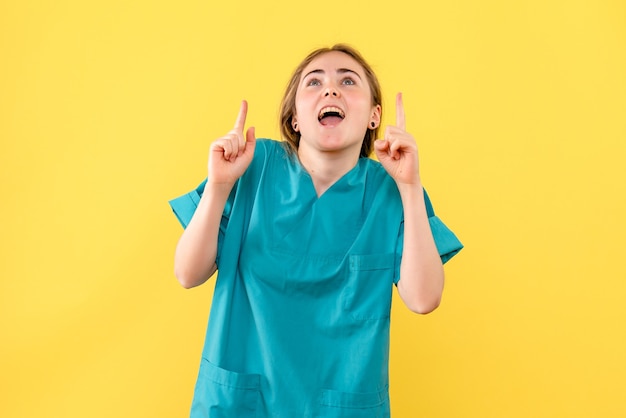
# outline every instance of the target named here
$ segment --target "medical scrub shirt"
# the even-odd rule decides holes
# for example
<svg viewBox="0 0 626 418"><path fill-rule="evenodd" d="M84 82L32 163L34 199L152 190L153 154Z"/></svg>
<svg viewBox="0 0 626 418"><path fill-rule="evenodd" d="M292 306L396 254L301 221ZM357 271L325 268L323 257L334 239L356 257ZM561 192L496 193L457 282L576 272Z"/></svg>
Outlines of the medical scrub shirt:
<svg viewBox="0 0 626 418"><path fill-rule="evenodd" d="M204 348L191 411L191 417L281 418L336 417L389 417L388 372L390 313L393 284L398 282L403 243L403 210L396 184L379 163L368 158L360 158L356 166L318 198L312 180L295 155L288 153L286 144L270 140L258 140L252 163L235 185L225 206L220 226L217 260L218 271ZM434 214L427 198L430 226L443 263L463 248L458 239ZM186 227L194 213L204 188L205 181L197 189L170 202L180 222Z"/></svg>

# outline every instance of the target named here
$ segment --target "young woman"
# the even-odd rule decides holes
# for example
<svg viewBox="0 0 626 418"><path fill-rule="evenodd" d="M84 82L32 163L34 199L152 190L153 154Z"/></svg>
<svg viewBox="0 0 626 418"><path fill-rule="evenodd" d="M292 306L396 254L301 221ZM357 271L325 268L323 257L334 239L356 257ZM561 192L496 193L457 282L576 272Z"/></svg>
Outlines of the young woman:
<svg viewBox="0 0 626 418"><path fill-rule="evenodd" d="M393 284L410 310L427 314L439 305L444 283L443 264L463 247L451 231L435 216L420 181L416 141L405 129L405 118L401 95L396 96L396 126L387 126L381 140L376 140L382 114L380 86L374 73L358 52L344 44L313 51L295 70L281 105L281 131L285 141L256 140L254 128L244 131L248 103L243 102L234 129L211 144L207 179L196 190L169 202L185 229L175 252L175 275L186 289L202 284L219 269L191 413L191 417L389 417L388 385L389 323ZM373 150L380 162L368 158Z"/></svg>

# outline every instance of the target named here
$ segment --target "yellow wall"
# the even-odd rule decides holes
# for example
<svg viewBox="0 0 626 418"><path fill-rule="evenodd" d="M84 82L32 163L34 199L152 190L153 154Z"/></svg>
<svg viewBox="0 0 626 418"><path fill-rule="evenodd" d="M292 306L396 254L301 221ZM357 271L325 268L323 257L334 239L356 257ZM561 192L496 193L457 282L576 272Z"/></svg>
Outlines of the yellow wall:
<svg viewBox="0 0 626 418"><path fill-rule="evenodd" d="M295 2L291 1L133 1L25 0L0 3L0 236L0 417L183 417L188 413L213 286L187 291L178 286L172 274L173 250L181 229L165 202L193 187L205 174L209 142L231 128L242 97L250 101L249 121L261 136L277 137L277 106L289 73L308 50L342 40L359 48L378 71L385 93L386 121L393 121L394 92L404 91L408 128L419 141L423 177L438 212L467 246L447 267L447 287L443 305L432 315L419 317L395 303L392 324L391 393L395 417L623 417L626 364L626 269L623 257L626 229L626 4L622 1L506 1L492 0Z"/></svg>

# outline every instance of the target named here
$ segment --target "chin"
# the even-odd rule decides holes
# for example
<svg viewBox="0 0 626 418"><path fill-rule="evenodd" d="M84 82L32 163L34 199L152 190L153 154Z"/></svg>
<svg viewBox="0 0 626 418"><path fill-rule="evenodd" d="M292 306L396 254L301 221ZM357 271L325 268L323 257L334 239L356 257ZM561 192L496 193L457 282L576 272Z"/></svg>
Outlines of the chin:
<svg viewBox="0 0 626 418"><path fill-rule="evenodd" d="M355 144L357 143L350 143L344 140L336 139L327 139L319 142L319 147L322 151L329 152L348 151L346 150L354 149L356 154L360 153L361 143Z"/></svg>

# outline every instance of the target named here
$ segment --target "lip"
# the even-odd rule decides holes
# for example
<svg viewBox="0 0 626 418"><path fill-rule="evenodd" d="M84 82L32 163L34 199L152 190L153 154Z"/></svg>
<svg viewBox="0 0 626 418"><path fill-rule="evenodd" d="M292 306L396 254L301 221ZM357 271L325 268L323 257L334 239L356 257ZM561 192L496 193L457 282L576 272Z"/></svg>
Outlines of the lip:
<svg viewBox="0 0 626 418"><path fill-rule="evenodd" d="M339 112L342 118L342 120L346 118L346 113L344 109L340 106L335 104L325 104L324 106L320 107L320 108L317 112L317 116L319 121L320 119L321 121L320 116L325 109L327 109L331 108L334 110L339 110Z"/></svg>

